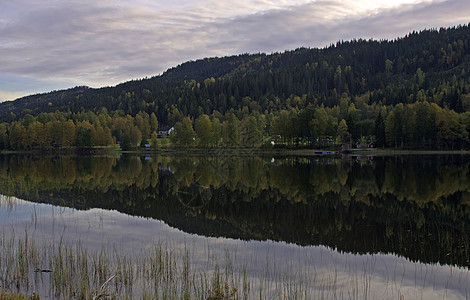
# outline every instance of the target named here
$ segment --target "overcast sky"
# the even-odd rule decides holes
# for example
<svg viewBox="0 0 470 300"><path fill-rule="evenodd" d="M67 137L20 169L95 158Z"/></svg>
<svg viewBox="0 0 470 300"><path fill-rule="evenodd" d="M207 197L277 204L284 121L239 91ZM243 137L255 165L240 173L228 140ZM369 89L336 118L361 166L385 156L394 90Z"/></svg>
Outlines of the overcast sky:
<svg viewBox="0 0 470 300"><path fill-rule="evenodd" d="M470 0L293 0L289 1L251 0L226 1L222 0L134 0L130 1L102 0L98 1L80 0L0 0L0 100L11 100L24 95L84 85L95 87L114 85L124 81L157 75L169 68L190 60L208 57L260 52L271 53L303 47L316 47L321 48L337 41L357 38L392 39L403 36L410 31L466 24L470 22Z"/></svg>

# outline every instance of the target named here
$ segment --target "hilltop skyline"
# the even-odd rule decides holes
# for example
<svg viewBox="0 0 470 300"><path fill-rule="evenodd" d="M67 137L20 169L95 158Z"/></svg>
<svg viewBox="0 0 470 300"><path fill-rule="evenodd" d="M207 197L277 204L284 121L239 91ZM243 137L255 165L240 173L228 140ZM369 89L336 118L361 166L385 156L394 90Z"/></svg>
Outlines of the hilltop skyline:
<svg viewBox="0 0 470 300"><path fill-rule="evenodd" d="M4 4L0 15L0 101L11 100L30 94L84 85L95 87L114 85L129 80L157 75L181 63L206 57L235 55L240 53L281 52L301 47L322 48L338 41L356 39L394 39L403 36L412 31L453 26L469 23L470 8L465 0L419 0L379 1L352 1L348 0L318 1L295 0L291 1L240 1L235 7L215 1L194 1L180 0L169 3L146 1L121 1L118 5L113 1L88 2L70 1L64 2L55 0L39 4L35 2L19 0Z"/></svg>

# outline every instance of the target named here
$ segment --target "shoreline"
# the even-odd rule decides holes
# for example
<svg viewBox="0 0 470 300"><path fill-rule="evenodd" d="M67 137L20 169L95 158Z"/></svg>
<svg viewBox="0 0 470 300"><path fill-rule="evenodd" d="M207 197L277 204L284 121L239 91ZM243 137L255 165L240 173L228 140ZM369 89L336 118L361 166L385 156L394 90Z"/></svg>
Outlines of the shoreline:
<svg viewBox="0 0 470 300"><path fill-rule="evenodd" d="M384 148L364 149L351 149L342 151L321 149L265 149L243 148L219 148L205 149L199 148L179 149L173 148L153 150L126 150L95 148L97 149L85 149L39 150L0 150L0 155L16 154L43 155L82 155L86 156L105 155L136 154L178 154L201 155L215 155L220 156L231 155L229 156L238 155L242 156L251 155L276 155L299 156L382 156L409 155L470 155L470 150L409 150Z"/></svg>

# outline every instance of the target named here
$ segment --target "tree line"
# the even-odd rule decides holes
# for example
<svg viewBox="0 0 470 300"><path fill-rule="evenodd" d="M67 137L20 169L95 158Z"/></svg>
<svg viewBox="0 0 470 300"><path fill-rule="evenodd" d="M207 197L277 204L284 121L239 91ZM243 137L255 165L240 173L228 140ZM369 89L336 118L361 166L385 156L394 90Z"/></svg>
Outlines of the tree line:
<svg viewBox="0 0 470 300"><path fill-rule="evenodd" d="M338 105L331 107L311 104L302 109L294 108L282 110L277 112L261 113L257 110L244 109L240 111L231 110L225 114L215 111L211 115L203 114L196 118L179 114L173 130L169 136L158 134L159 122L154 112L149 115L142 111L133 116L120 111L109 112L103 108L98 114L90 111L82 113L42 113L36 116L28 115L17 121L0 123L0 149L23 150L46 149L63 149L109 147L119 146L124 150L143 148L157 149L166 147L179 148L264 148L278 147L319 148L341 146L364 147L372 142L377 147L387 147L399 149L464 149L470 146L469 136L470 130L470 112L458 113L452 110L427 101L391 106L379 105L375 103L369 104L369 95L364 95L351 101L348 97L343 97Z"/></svg>
<svg viewBox="0 0 470 300"><path fill-rule="evenodd" d="M83 148L106 147L113 146L119 143L122 149L127 150L137 147L142 140L142 136L149 136L151 132L155 132L158 128L158 122L154 114L149 115L143 112L134 116L126 115L122 112L115 112L109 115L105 108L97 114L90 112L73 114L69 113L42 113L35 117L29 114L20 120L9 123L0 123L0 148L4 149L19 150L48 149L55 148L59 149L76 148Z"/></svg>

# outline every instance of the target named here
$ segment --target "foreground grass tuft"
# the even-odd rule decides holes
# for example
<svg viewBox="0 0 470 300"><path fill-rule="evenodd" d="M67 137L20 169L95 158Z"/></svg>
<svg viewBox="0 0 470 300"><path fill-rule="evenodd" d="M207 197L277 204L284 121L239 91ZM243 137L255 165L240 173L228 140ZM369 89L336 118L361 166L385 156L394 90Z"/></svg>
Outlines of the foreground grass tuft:
<svg viewBox="0 0 470 300"><path fill-rule="evenodd" d="M28 297L22 294L17 294L9 293L5 291L0 291L0 300L40 300L39 296L36 294L31 295L33 296Z"/></svg>

